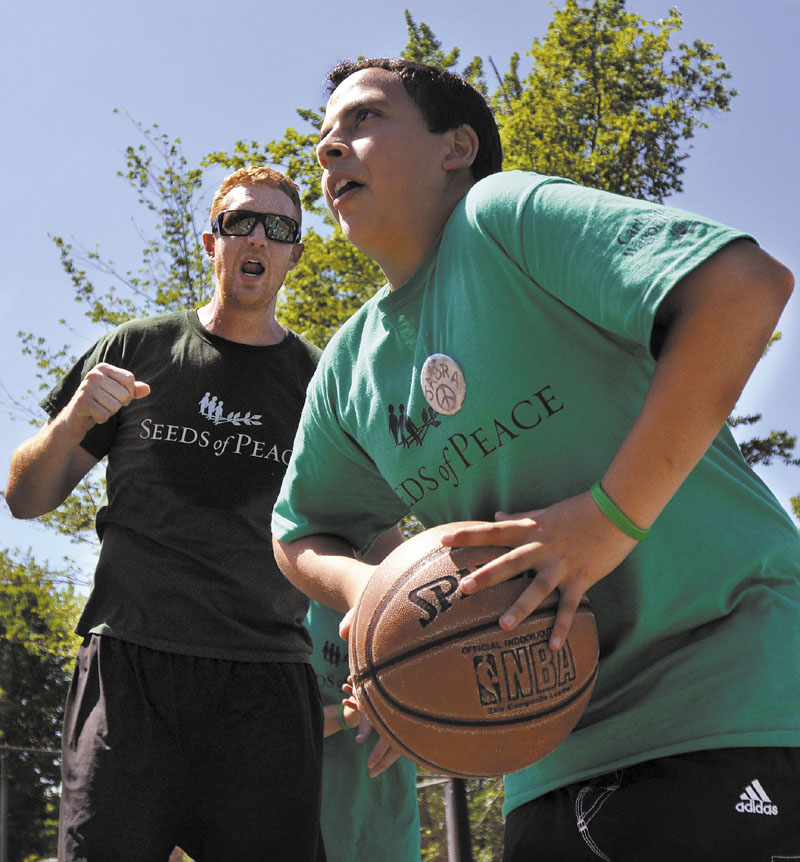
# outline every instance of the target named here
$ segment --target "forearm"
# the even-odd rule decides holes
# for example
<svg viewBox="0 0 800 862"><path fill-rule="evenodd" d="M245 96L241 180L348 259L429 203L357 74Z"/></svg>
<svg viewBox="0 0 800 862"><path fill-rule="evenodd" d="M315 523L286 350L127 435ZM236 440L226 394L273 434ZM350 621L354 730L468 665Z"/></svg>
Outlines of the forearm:
<svg viewBox="0 0 800 862"><path fill-rule="evenodd" d="M89 430L98 423L105 423L121 409L133 400L145 397L151 392L149 385L135 379L133 372L102 362L89 371L81 382L68 404L32 438L21 445L12 458L8 485L5 496L12 513L18 518L33 518L52 510L62 503L78 483L98 461L79 445Z"/></svg>
<svg viewBox="0 0 800 862"><path fill-rule="evenodd" d="M667 310L672 316L647 397L637 420L602 479L603 488L616 504L640 527L650 526L706 451L732 410L771 336L791 292L792 276L776 261L753 246L735 246L721 252L685 279L676 289Z"/></svg>
<svg viewBox="0 0 800 862"><path fill-rule="evenodd" d="M337 537L326 535L312 535L290 543L273 540L273 549L277 563L289 581L315 601L344 613L354 605L373 570L373 566L356 559L352 548L345 542Z"/></svg>
<svg viewBox="0 0 800 862"><path fill-rule="evenodd" d="M35 518L58 507L97 461L80 446L86 429L81 425L70 422L60 415L47 423L36 435L25 442L15 451L12 457L5 497L12 514L18 518Z"/></svg>
<svg viewBox="0 0 800 862"><path fill-rule="evenodd" d="M341 704L328 704L323 707L324 724L323 729L323 736L326 738L344 730L339 719ZM342 712L342 718L345 724L348 729L353 729L359 725L360 719L360 714L358 710L348 705L344 705Z"/></svg>

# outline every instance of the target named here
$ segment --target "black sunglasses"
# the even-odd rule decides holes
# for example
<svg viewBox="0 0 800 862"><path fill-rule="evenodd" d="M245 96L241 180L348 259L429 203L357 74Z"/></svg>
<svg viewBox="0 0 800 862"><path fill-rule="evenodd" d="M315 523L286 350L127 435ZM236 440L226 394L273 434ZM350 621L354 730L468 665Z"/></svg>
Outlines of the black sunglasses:
<svg viewBox="0 0 800 862"><path fill-rule="evenodd" d="M251 234L258 222L263 225L267 239L283 243L294 243L299 239L300 229L298 222L292 218L281 214L263 213L246 210L228 210L218 214L212 225L212 230L221 236L245 236Z"/></svg>

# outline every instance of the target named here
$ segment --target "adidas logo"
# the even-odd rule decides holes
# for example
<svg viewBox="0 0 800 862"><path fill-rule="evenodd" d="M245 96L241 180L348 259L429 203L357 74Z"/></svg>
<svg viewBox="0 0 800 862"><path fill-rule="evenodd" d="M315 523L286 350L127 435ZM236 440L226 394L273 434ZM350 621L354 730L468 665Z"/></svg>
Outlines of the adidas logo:
<svg viewBox="0 0 800 862"><path fill-rule="evenodd" d="M741 813L749 813L769 815L778 815L778 807L774 805L766 793L758 780L754 779L745 789L740 795L740 801L735 806L737 811Z"/></svg>

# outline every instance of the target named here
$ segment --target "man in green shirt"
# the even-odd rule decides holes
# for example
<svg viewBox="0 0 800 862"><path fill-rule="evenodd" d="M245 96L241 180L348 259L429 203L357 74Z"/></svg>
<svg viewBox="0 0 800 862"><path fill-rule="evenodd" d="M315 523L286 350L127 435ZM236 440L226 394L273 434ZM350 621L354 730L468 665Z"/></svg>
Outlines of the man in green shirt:
<svg viewBox="0 0 800 862"><path fill-rule="evenodd" d="M353 607L372 569L353 556L409 511L426 526L473 518L492 523L450 534L443 543L505 545L513 549L460 584L469 593L533 568L537 574L499 621L509 632L555 588L561 595L549 646L561 647L580 597L588 593L596 613L601 640L600 671L594 695L576 731L545 760L506 778L506 860L690 860L800 854L800 709L800 539L790 519L745 463L724 423L773 331L794 284L791 274L746 235L698 216L529 173L501 173L499 137L486 102L467 83L447 72L402 61L369 60L336 67L318 149L326 200L349 240L380 263L388 282L337 334L324 353L309 392L293 454L272 518L276 558L289 579L318 601L344 612ZM386 743L368 761L376 773L396 756Z"/></svg>

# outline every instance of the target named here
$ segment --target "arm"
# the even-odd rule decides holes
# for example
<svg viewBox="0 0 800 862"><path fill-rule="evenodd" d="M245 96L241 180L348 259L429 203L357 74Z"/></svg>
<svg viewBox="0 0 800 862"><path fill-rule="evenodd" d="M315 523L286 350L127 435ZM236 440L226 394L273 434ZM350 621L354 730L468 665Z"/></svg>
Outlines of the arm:
<svg viewBox="0 0 800 862"><path fill-rule="evenodd" d="M23 443L13 454L5 497L13 516L20 518L33 518L57 508L92 467L98 460L80 445L86 433L96 424L105 422L121 408L135 398L145 397L150 390L147 384L136 381L133 374L102 362L88 373L69 402L59 414L45 424L36 435Z"/></svg>
<svg viewBox="0 0 800 862"><path fill-rule="evenodd" d="M343 729L340 725L338 716L339 710L339 704L327 704L323 707L324 721L323 735L326 738L339 732ZM343 714L343 719L348 728L352 729L358 726L360 721L360 714L357 708L353 707L348 700L343 700L344 705Z"/></svg>
<svg viewBox="0 0 800 862"><path fill-rule="evenodd" d="M288 543L273 538L273 549L276 562L289 581L302 592L317 602L345 613L353 606L375 567L356 559L352 547L342 539L331 535L315 534Z"/></svg>
<svg viewBox="0 0 800 862"><path fill-rule="evenodd" d="M768 342L793 288L792 273L754 244L743 240L732 243L711 257L676 285L659 310L654 334L661 345L655 372L641 412L601 480L605 491L636 525L646 528L652 524L708 448L729 415ZM566 636L581 595L621 563L637 544L602 515L588 492L541 510L511 515L498 513L498 523L485 528L471 528L443 537L443 544L507 544L514 549L481 569L479 573L461 582L467 593L501 581L532 567L538 575L501 619L503 628L512 629L556 587L562 595L550 643L557 650Z"/></svg>
<svg viewBox="0 0 800 862"><path fill-rule="evenodd" d="M386 555L403 541L403 536L397 524L379 536L364 557L359 557L349 543L333 535L321 534L310 535L291 542L273 539L273 549L276 562L287 579L302 592L317 602L345 613L353 607L375 567ZM347 637L346 630L342 636Z"/></svg>
<svg viewBox="0 0 800 862"><path fill-rule="evenodd" d="M354 741L359 744L367 740L373 729L368 719L360 713L353 695L352 687L348 685L345 689L347 696L341 701L344 705L342 714L344 722L349 729L359 728ZM399 750L393 747L380 737L367 758L367 769L370 777L375 777L385 771L401 756ZM323 707L323 715L324 719L323 734L325 738L334 735L343 729L339 722L339 704L328 704Z"/></svg>
<svg viewBox="0 0 800 862"><path fill-rule="evenodd" d="M275 559L287 578L299 589L317 601L346 613L340 627L340 634L346 640L348 636L352 609L375 567L386 555L404 540L398 525L379 536L362 561L357 560L350 545L337 537L325 535L314 535L289 543L273 539ZM345 723L350 727L359 727L355 740L359 744L366 741L372 730L371 724L357 710L352 687L347 684L344 713ZM380 737L368 758L367 765L370 776L375 777L394 763L401 754ZM324 706L324 736L329 736L341 729L338 722L338 704Z"/></svg>

